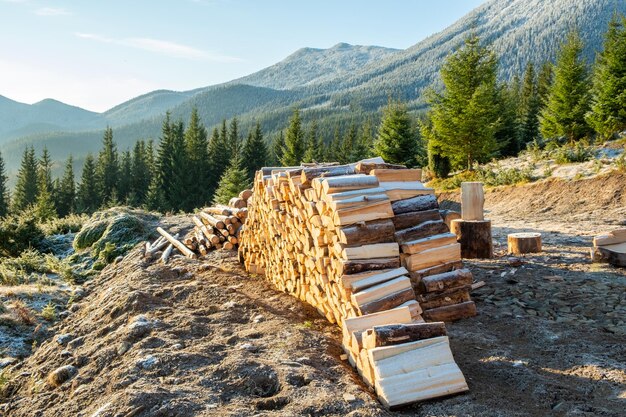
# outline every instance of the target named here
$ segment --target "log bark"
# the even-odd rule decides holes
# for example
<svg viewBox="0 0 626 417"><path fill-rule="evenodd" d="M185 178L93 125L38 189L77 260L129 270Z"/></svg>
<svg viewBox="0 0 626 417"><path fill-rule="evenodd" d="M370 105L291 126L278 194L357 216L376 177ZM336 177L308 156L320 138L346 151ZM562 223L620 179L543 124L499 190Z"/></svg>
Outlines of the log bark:
<svg viewBox="0 0 626 417"><path fill-rule="evenodd" d="M475 316L477 312L475 304L473 301L468 301L462 303L453 305L426 310L423 311L423 316L426 320L433 321L442 321L447 322Z"/></svg>
<svg viewBox="0 0 626 417"><path fill-rule="evenodd" d="M538 253L542 251L542 241L540 233L513 233L507 235L508 252L509 254L520 255L530 253Z"/></svg>
<svg viewBox="0 0 626 417"><path fill-rule="evenodd" d="M163 236L175 247L183 254L189 258L194 259L198 256L190 250L183 244L167 232L160 227L157 227L157 231Z"/></svg>
<svg viewBox="0 0 626 417"><path fill-rule="evenodd" d="M484 197L483 184L480 182L463 182L461 185L461 197L462 219L469 221L480 221L484 220Z"/></svg>
<svg viewBox="0 0 626 417"><path fill-rule="evenodd" d="M367 222L362 222L358 223L338 229L338 238L340 243L350 246L377 243L393 242L395 230L392 219L384 219Z"/></svg>
<svg viewBox="0 0 626 417"><path fill-rule="evenodd" d="M201 212L197 214L202 218L203 221L209 225L218 229L225 229L226 226L224 222L209 214L205 212Z"/></svg>
<svg viewBox="0 0 626 417"><path fill-rule="evenodd" d="M415 299L415 295L412 288L406 288L406 289L390 294L384 297L359 306L359 310L362 315L370 314L390 309L397 307L406 302Z"/></svg>
<svg viewBox="0 0 626 417"><path fill-rule="evenodd" d="M362 341L363 347L369 349L405 343L414 342L420 340L447 335L445 323L441 322L433 323L405 324L383 325L385 326L376 326L369 330Z"/></svg>
<svg viewBox="0 0 626 417"><path fill-rule="evenodd" d="M409 276L414 286L417 287L423 278L428 276L440 274L463 268L463 263L459 260L455 261L447 262L446 263L428 268L423 269L409 272Z"/></svg>
<svg viewBox="0 0 626 417"><path fill-rule="evenodd" d="M452 220L451 227L451 232L457 236L457 240L461 246L461 257L471 259L488 259L493 257L493 246L490 220L476 221L457 220Z"/></svg>
<svg viewBox="0 0 626 417"><path fill-rule="evenodd" d="M313 179L319 177L328 177L348 175L352 175L357 173L355 167L352 165L336 165L334 166L328 166L312 168L306 168L302 170L301 175L301 184L306 186L310 184Z"/></svg>
<svg viewBox="0 0 626 417"><path fill-rule="evenodd" d="M433 235L448 233L449 231L448 227L443 221L439 220L440 221L427 221L407 229L397 231L394 235L397 242L401 244L404 244L410 241L426 238Z"/></svg>
<svg viewBox="0 0 626 417"><path fill-rule="evenodd" d="M458 304L469 301L471 301L470 295L471 285L466 285L458 288L454 288L438 293L432 293L417 295L417 300L424 311L440 307Z"/></svg>
<svg viewBox="0 0 626 417"><path fill-rule="evenodd" d="M442 220L439 210L426 210L428 211L414 212L409 212L400 214L396 214L392 220L396 230L406 229L427 221L437 221ZM392 205L393 208L393 202Z"/></svg>
<svg viewBox="0 0 626 417"><path fill-rule="evenodd" d="M461 213L457 212L458 211L446 210L439 210L440 215L444 222L450 227L452 221L457 219L461 219Z"/></svg>
<svg viewBox="0 0 626 417"><path fill-rule="evenodd" d="M400 200L392 203L392 208L395 215L411 212L431 210L438 209L439 205L435 196L431 194L419 196L404 200Z"/></svg>
<svg viewBox="0 0 626 417"><path fill-rule="evenodd" d="M419 285L420 293L425 293L441 291L460 286L471 285L473 280L473 276L469 269L461 269L440 274L424 277Z"/></svg>
<svg viewBox="0 0 626 417"><path fill-rule="evenodd" d="M354 260L344 261L339 263L340 267L338 273L339 275L346 274L346 275L360 273L360 272L377 270L392 269L400 267L400 262L399 258L396 257L392 258L383 258L364 260Z"/></svg>

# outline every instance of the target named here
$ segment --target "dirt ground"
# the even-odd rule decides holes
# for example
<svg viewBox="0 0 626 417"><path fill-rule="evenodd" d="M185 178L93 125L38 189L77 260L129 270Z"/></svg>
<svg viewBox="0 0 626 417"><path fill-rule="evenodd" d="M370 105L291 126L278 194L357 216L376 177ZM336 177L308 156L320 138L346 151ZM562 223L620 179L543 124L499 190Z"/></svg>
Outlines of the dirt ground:
<svg viewBox="0 0 626 417"><path fill-rule="evenodd" d="M304 304L271 288L262 278L246 276L232 253L215 252L201 262L178 258L166 266L142 261L139 249L129 253L123 261L109 267L85 288L86 296L75 303L69 316L54 328L56 335L41 345L28 360L9 367L10 375L0 406L0 415L19 416L334 416L626 416L626 271L588 262L588 248L594 234L626 222L626 176L616 175L585 180L534 184L488 191L486 207L492 220L497 256L491 260L466 262L478 279L487 284L473 293L480 315L448 325L453 353L468 382L470 393L415 405L390 413L382 408L346 362L341 361L340 332ZM536 230L543 234L544 252L521 259L521 265L505 255L506 233ZM445 206L454 206L457 194L441 195Z"/></svg>

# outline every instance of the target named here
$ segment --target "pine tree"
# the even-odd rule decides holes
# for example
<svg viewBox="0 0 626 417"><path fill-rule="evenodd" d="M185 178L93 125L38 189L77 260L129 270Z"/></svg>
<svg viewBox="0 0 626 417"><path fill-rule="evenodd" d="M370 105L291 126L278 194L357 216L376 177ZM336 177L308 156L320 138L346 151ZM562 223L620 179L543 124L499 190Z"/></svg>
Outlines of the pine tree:
<svg viewBox="0 0 626 417"><path fill-rule="evenodd" d="M242 150L242 159L245 170L246 169L249 179L254 179L256 171L266 165L268 161L268 153L266 145L264 141L262 130L259 122L257 122L254 131L250 132Z"/></svg>
<svg viewBox="0 0 626 417"><path fill-rule="evenodd" d="M544 107L547 103L549 94L552 86L554 74L553 65L551 62L544 62L541 68L537 77L537 95L539 103L539 115Z"/></svg>
<svg viewBox="0 0 626 417"><path fill-rule="evenodd" d="M408 112L406 105L395 101L389 100L388 104L383 110L383 117L377 133L377 137L374 143L374 154L383 158L387 163L402 164L413 167L416 163L416 156L418 152L418 135L413 126L413 122Z"/></svg>
<svg viewBox="0 0 626 417"><path fill-rule="evenodd" d="M610 138L613 134L626 129L626 17L615 15L609 24L609 28L606 33L603 48L597 57L593 75L593 81L591 111L587 114L587 122L604 138Z"/></svg>
<svg viewBox="0 0 626 417"><path fill-rule="evenodd" d="M115 196L117 201L122 204L128 204L128 198L131 192L132 184L132 157L130 151L124 151L122 153L119 171L119 178L115 190L116 191Z"/></svg>
<svg viewBox="0 0 626 417"><path fill-rule="evenodd" d="M134 146L133 151L131 169L131 176L130 191L128 200L130 205L138 207L144 204L147 192L151 182L151 171L150 167L151 163L151 158L150 153L152 152L151 143L149 141L149 151L144 141L140 140Z"/></svg>
<svg viewBox="0 0 626 417"><path fill-rule="evenodd" d="M1 152L0 154L0 218L6 217L9 212L10 203L10 199L9 192L7 185L8 177L6 174L5 164Z"/></svg>
<svg viewBox="0 0 626 417"><path fill-rule="evenodd" d="M590 129L585 120L585 115L589 109L590 97L588 89L588 71L585 61L581 58L583 44L577 32L570 32L565 43L561 47L554 70L554 81L549 91L546 106L542 111L540 117L540 130L544 138L554 138L563 136L572 142L590 133Z"/></svg>
<svg viewBox="0 0 626 417"><path fill-rule="evenodd" d="M227 204L231 198L235 197L243 190L249 187L250 183L247 172L243 165L240 155L235 155L221 178L214 197L214 202L218 204Z"/></svg>
<svg viewBox="0 0 626 417"><path fill-rule="evenodd" d="M368 117L364 124L361 126L360 135L359 141L360 145L364 152L362 156L359 159L367 158L371 156L373 152L374 138L374 124L372 121L371 117Z"/></svg>
<svg viewBox="0 0 626 417"><path fill-rule="evenodd" d="M430 120L426 124L428 128L422 129L422 132L428 134L429 151L437 151L437 158L447 158L453 168L466 168L471 170L474 162L487 161L498 149L496 134L500 128L499 115L501 108L501 98L496 80L497 60L492 51L480 45L479 37L473 34L466 39L463 47L447 58L441 70L444 90L441 94L432 93L429 101L432 107L428 116Z"/></svg>
<svg viewBox="0 0 626 417"><path fill-rule="evenodd" d="M343 146L343 138L340 129L339 124L335 124L333 136L330 142L326 148L326 154L324 159L329 162L335 162L340 161L341 157L340 153Z"/></svg>
<svg viewBox="0 0 626 417"><path fill-rule="evenodd" d="M168 207L172 210L177 211L190 209L186 206L187 196L186 188L188 184L188 176L193 173L188 172L188 157L185 144L184 131L184 125L182 121L177 121L171 125L171 132L172 140L171 153L169 156L172 175L170 183L170 188L167 189L165 194Z"/></svg>
<svg viewBox="0 0 626 417"><path fill-rule="evenodd" d="M20 168L18 172L17 179L13 201L13 212L19 212L34 204L37 198L38 192L38 166L33 146L24 150Z"/></svg>
<svg viewBox="0 0 626 417"><path fill-rule="evenodd" d="M52 161L47 147L43 147L42 155L38 162L38 186L41 190L41 188L46 187L48 191L52 192L53 188L52 169Z"/></svg>
<svg viewBox="0 0 626 417"><path fill-rule="evenodd" d="M538 93L538 86L533 63L532 62L527 65L524 76L520 98L519 111L520 135L520 146L531 142L538 138L539 134L539 113L541 104L541 100Z"/></svg>
<svg viewBox="0 0 626 417"><path fill-rule="evenodd" d="M77 207L80 212L85 213L92 213L99 208L102 200L98 193L98 187L96 173L96 163L92 154L88 154L85 159L80 182L77 193Z"/></svg>
<svg viewBox="0 0 626 417"><path fill-rule="evenodd" d="M303 158L305 149L304 148L304 133L302 129L299 109L295 108L292 115L286 135L284 148L281 162L283 166L296 166L300 164Z"/></svg>
<svg viewBox="0 0 626 417"><path fill-rule="evenodd" d="M341 148L341 158L338 160L342 163L354 162L357 154L360 153L358 139L358 133L356 125L352 121L350 125L344 136Z"/></svg>
<svg viewBox="0 0 626 417"><path fill-rule="evenodd" d="M113 191L116 187L119 179L119 164L117 148L113 138L113 132L111 128L107 127L103 136L103 146L99 154L96 166L96 174L99 198L101 198L100 204L107 204L111 198Z"/></svg>
<svg viewBox="0 0 626 417"><path fill-rule="evenodd" d="M240 141L238 125L238 121L235 116L231 121L228 132L228 139L227 141L228 147L224 149L230 149L230 156L232 157L235 155L239 154L240 150Z"/></svg>
<svg viewBox="0 0 626 417"><path fill-rule="evenodd" d="M185 143L188 160L187 171L188 173L186 190L187 194L186 210L201 207L210 201L210 195L207 191L207 186L210 180L210 172L207 133L206 129L201 122L195 107L192 112L187 130L185 132Z"/></svg>
<svg viewBox="0 0 626 417"><path fill-rule="evenodd" d="M76 193L75 180L73 168L73 157L70 155L67 159L62 179L58 182L58 186L55 186L56 192L56 205L59 217L64 217L75 212L76 206Z"/></svg>
<svg viewBox="0 0 626 417"><path fill-rule="evenodd" d="M518 115L518 104L520 101L519 84L513 83L510 85L503 83L499 88L498 101L499 109L498 113L500 117L499 123L499 127L494 135L501 156L517 156L521 149L520 136L521 127Z"/></svg>

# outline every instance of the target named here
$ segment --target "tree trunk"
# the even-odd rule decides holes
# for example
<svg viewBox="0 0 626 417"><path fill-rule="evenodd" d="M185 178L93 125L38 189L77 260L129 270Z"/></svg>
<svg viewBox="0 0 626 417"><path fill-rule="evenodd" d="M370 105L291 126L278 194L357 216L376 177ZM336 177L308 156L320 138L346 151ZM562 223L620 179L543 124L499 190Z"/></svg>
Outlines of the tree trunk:
<svg viewBox="0 0 626 417"><path fill-rule="evenodd" d="M513 233L507 235L508 251L509 254L520 255L530 253L538 253L542 251L542 241L540 233Z"/></svg>

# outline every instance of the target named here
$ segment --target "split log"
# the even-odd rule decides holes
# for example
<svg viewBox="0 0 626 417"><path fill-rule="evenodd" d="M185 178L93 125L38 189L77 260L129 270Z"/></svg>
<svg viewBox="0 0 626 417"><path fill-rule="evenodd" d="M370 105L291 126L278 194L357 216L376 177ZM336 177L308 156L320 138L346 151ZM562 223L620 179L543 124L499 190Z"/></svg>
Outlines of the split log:
<svg viewBox="0 0 626 417"><path fill-rule="evenodd" d="M423 310L428 310L440 307L463 303L464 302L471 301L470 293L471 289L471 285L466 285L461 287L449 289L439 293L434 293L420 294L416 297Z"/></svg>
<svg viewBox="0 0 626 417"><path fill-rule="evenodd" d="M395 241L390 243L380 243L368 245L364 245L355 247L345 247L341 253L341 257L344 259L360 259L387 258L399 256L399 246Z"/></svg>
<svg viewBox="0 0 626 417"><path fill-rule="evenodd" d="M442 220L439 210L426 210L428 211L414 212L409 212L400 214L396 214L392 220L396 230L406 229L427 221L437 221ZM393 202L392 205L393 208Z"/></svg>
<svg viewBox="0 0 626 417"><path fill-rule="evenodd" d="M378 168L370 171L369 174L377 177L380 182L389 182L402 181L406 182L417 181L422 181L422 169L390 169Z"/></svg>
<svg viewBox="0 0 626 417"><path fill-rule="evenodd" d="M384 219L393 217L394 215L389 201L381 201L354 208L350 208L339 210L334 212L333 221L335 226L342 226L367 221Z"/></svg>
<svg viewBox="0 0 626 417"><path fill-rule="evenodd" d="M613 245L626 242L626 228L622 228L603 234L594 237L593 242L593 246L604 246Z"/></svg>
<svg viewBox="0 0 626 417"><path fill-rule="evenodd" d="M542 251L542 241L540 233L513 233L507 235L508 252L509 254L520 255L530 253L538 253Z"/></svg>
<svg viewBox="0 0 626 417"><path fill-rule="evenodd" d="M301 184L306 186L310 184L313 179L319 177L332 177L337 176L352 175L357 173L354 165L336 165L334 166L328 166L312 168L306 168L302 170L301 177Z"/></svg>
<svg viewBox="0 0 626 417"><path fill-rule="evenodd" d="M373 286L389 281L398 277L406 275L408 272L405 268L401 267L402 268L398 268L378 273L368 273L368 276L361 279L353 280L349 285L350 289L354 292L358 292ZM350 275L346 276L350 278Z"/></svg>
<svg viewBox="0 0 626 417"><path fill-rule="evenodd" d="M473 276L469 269L459 269L454 271L429 276L422 278L419 288L420 288L420 293L426 293L446 290L452 288L471 284L473 280Z"/></svg>
<svg viewBox="0 0 626 417"><path fill-rule="evenodd" d="M369 314L385 310L388 310L397 307L406 302L415 299L415 295L412 287L390 294L389 294L379 299L371 301L358 307L361 314Z"/></svg>
<svg viewBox="0 0 626 417"><path fill-rule="evenodd" d="M448 210L439 210L440 215L444 222L450 227L452 221L457 219L461 219L461 213L460 213L456 211Z"/></svg>
<svg viewBox="0 0 626 417"><path fill-rule="evenodd" d="M376 326L367 331L362 341L363 347L367 349L405 343L447 335L445 323L441 322L436 322L432 323L406 324L397 324Z"/></svg>
<svg viewBox="0 0 626 417"><path fill-rule="evenodd" d="M172 252L174 247L170 242L167 247L163 252L160 258L160 259L163 264L167 264L167 263Z"/></svg>
<svg viewBox="0 0 626 417"><path fill-rule="evenodd" d="M392 203L392 210L395 215L411 212L431 210L438 209L439 205L435 196L431 194L427 195L419 196L404 200L400 200Z"/></svg>
<svg viewBox="0 0 626 417"><path fill-rule="evenodd" d="M621 243L619 244L603 246L596 247L591 249L591 255L593 262L606 262L614 266L619 267L626 267L626 243Z"/></svg>
<svg viewBox="0 0 626 417"><path fill-rule="evenodd" d="M461 199L462 219L468 221L480 221L484 220L484 197L483 184L480 182L463 182L461 185Z"/></svg>
<svg viewBox="0 0 626 417"><path fill-rule="evenodd" d="M371 174L372 171L376 169L388 169L401 170L405 170L408 168L403 165L393 164L381 162L375 162L361 161L356 164L356 169L355 167L357 173L367 174Z"/></svg>
<svg viewBox="0 0 626 417"><path fill-rule="evenodd" d="M172 236L167 232L160 227L157 227L157 231L163 236L174 246L183 254L189 258L194 259L198 256L190 250L183 244Z"/></svg>
<svg viewBox="0 0 626 417"><path fill-rule="evenodd" d="M425 238L435 235L448 233L449 231L448 227L443 221L439 220L440 221L427 221L407 229L397 231L394 235L397 242L401 244L406 244L407 242Z"/></svg>
<svg viewBox="0 0 626 417"><path fill-rule="evenodd" d="M340 228L337 233L340 243L350 246L377 243L384 243L394 241L395 228L392 220L387 219L365 222L361 222Z"/></svg>
<svg viewBox="0 0 626 417"><path fill-rule="evenodd" d="M358 174L354 175L350 175L326 178L321 181L321 187L320 191L326 194L330 194L359 189L372 188L376 188L380 186L377 178L373 176Z"/></svg>
<svg viewBox="0 0 626 417"><path fill-rule="evenodd" d="M472 300L458 304L435 308L434 309L424 310L423 315L426 320L433 321L442 321L447 322L475 316L477 312L475 303Z"/></svg>
<svg viewBox="0 0 626 417"><path fill-rule="evenodd" d="M371 287L351 295L351 299L354 306L360 306L382 298L390 294L412 288L410 281L407 276L401 276L391 280ZM415 299L414 295L411 299ZM401 302L404 302L409 300L405 300Z"/></svg>
<svg viewBox="0 0 626 417"><path fill-rule="evenodd" d="M460 260L461 256L460 244L455 243L454 244L426 250L406 257L403 260L403 264L409 271L413 271L428 268L450 262Z"/></svg>
<svg viewBox="0 0 626 417"><path fill-rule="evenodd" d="M488 259L493 257L493 246L491 230L491 220L475 221L469 221L461 219L451 221L451 232L457 236L457 240L461 246L461 254L463 258L484 259Z"/></svg>
<svg viewBox="0 0 626 417"><path fill-rule="evenodd" d="M414 240L408 241L402 244L402 252L406 254L413 254L421 252L430 249L434 248L448 245L456 243L456 235L449 233L443 233L430 236L425 238Z"/></svg>
<svg viewBox="0 0 626 417"><path fill-rule="evenodd" d="M381 258L362 260L355 260L341 261L336 265L338 266L337 271L338 275L346 274L346 275L359 273L366 271L371 271L389 269L394 269L400 267L400 260L396 257L391 258Z"/></svg>

